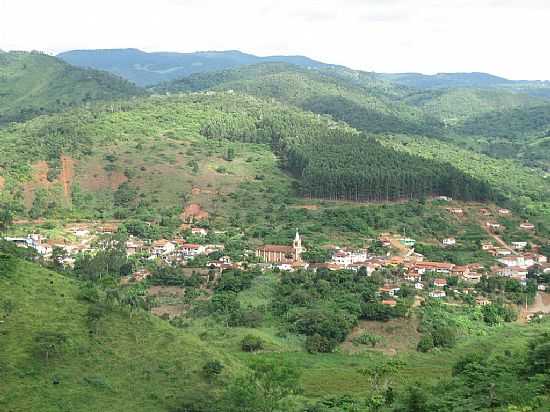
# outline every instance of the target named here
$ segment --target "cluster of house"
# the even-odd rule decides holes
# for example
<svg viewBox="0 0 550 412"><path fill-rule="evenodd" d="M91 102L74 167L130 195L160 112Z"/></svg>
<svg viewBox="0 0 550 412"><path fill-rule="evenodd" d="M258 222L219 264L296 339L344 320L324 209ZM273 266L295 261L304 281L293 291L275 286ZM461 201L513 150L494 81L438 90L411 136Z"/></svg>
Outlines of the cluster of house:
<svg viewBox="0 0 550 412"><path fill-rule="evenodd" d="M39 255L47 259L51 258L55 247L63 250L62 256L58 256L59 262L68 267L73 267L77 254L86 253L94 254L101 246L101 242L97 242L99 234L112 234L116 232L117 228L115 224L106 224L93 230L88 226L73 226L66 229L77 239L73 241L48 239L39 234L30 234L26 237L16 238L5 238L20 247L34 249ZM154 241L146 241L130 236L126 243L126 252L129 257L140 253L150 260L161 259L167 262L178 262L190 260L199 255L207 255L213 252L225 250L223 245L203 245L189 242L181 238L169 239L162 239ZM208 234L207 228L193 227L190 232L195 236L204 237ZM218 265L217 261L212 263Z"/></svg>

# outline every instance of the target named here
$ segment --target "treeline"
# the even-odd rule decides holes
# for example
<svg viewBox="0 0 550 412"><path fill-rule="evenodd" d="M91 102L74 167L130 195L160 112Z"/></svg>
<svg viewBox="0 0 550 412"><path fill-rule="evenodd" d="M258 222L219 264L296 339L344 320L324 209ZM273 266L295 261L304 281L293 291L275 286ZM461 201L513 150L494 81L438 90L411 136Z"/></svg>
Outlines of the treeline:
<svg viewBox="0 0 550 412"><path fill-rule="evenodd" d="M207 120L202 126L201 133L208 138L224 138L237 141L270 144L283 161L283 166L299 179L302 194L308 197L338 200L369 201L384 201L427 197L434 194L451 196L458 199L483 201L496 199L496 195L487 183L466 175L450 164L426 159L388 149L377 142L346 127L323 119L316 120L309 116L288 110L258 112L256 119L249 113L230 112Z"/></svg>

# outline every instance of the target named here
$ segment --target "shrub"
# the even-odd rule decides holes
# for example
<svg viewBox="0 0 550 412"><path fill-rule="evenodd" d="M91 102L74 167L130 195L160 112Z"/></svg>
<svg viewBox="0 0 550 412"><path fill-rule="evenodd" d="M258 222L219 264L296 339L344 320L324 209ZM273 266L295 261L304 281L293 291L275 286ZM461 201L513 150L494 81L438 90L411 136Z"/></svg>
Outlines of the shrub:
<svg viewBox="0 0 550 412"><path fill-rule="evenodd" d="M421 352L427 352L434 348L434 343L433 338L431 334L424 334L420 340L417 345L417 350Z"/></svg>
<svg viewBox="0 0 550 412"><path fill-rule="evenodd" d="M260 350L264 348L264 341L259 337L252 335L246 335L241 341L241 347L243 351L248 352L254 352Z"/></svg>
<svg viewBox="0 0 550 412"><path fill-rule="evenodd" d="M314 334L316 335L308 336L306 339L305 345L306 349L309 353L328 353L333 352L337 345L337 341L318 334Z"/></svg>
<svg viewBox="0 0 550 412"><path fill-rule="evenodd" d="M216 360L208 360L204 365L202 369L203 373L208 379L212 379L219 375L223 371L224 367L224 366L220 361Z"/></svg>
<svg viewBox="0 0 550 412"><path fill-rule="evenodd" d="M384 339L380 336L371 334L367 332L364 333L354 338L352 342L355 344L371 345L373 348Z"/></svg>

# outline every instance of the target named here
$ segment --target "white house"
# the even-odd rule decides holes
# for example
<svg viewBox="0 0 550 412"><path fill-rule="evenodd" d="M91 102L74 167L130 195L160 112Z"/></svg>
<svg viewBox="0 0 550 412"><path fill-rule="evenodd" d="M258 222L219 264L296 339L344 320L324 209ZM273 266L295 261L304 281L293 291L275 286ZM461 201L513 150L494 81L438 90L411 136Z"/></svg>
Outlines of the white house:
<svg viewBox="0 0 550 412"><path fill-rule="evenodd" d="M446 292L442 290L434 290L429 293L429 296L433 298L442 298L446 297Z"/></svg>
<svg viewBox="0 0 550 412"><path fill-rule="evenodd" d="M444 246L454 246L456 243L456 239L454 238L447 238L442 241L442 242Z"/></svg>
<svg viewBox="0 0 550 412"><path fill-rule="evenodd" d="M193 244L187 243L183 245L182 244L181 252L184 256L189 257L193 257L204 253L205 249L204 246L197 244Z"/></svg>
<svg viewBox="0 0 550 412"><path fill-rule="evenodd" d="M174 252L176 248L176 245L170 241L169 241L165 239L161 239L154 242L153 241L152 249L152 253L157 256L169 255L170 254Z"/></svg>
<svg viewBox="0 0 550 412"><path fill-rule="evenodd" d="M192 235L205 236L208 234L208 230L204 228L198 227L194 227L191 230Z"/></svg>
<svg viewBox="0 0 550 412"><path fill-rule="evenodd" d="M512 248L515 250L522 250L527 246L527 242L525 241L513 241L515 242L511 242Z"/></svg>
<svg viewBox="0 0 550 412"><path fill-rule="evenodd" d="M414 286L415 286L415 289L419 290L423 290L424 288L424 284L420 282L416 282Z"/></svg>

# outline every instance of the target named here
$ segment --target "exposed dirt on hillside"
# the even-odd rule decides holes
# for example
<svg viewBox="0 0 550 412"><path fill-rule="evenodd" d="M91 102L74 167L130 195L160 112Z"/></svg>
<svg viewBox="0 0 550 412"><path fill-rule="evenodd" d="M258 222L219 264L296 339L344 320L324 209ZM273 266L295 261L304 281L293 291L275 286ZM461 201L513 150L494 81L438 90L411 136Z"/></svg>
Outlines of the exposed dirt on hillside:
<svg viewBox="0 0 550 412"><path fill-rule="evenodd" d="M46 161L40 161L32 166L33 170L33 183L43 186L48 187L52 184L48 181L47 177L49 169L49 166Z"/></svg>
<svg viewBox="0 0 550 412"><path fill-rule="evenodd" d="M104 189L108 189L116 190L120 185L128 180L124 173L118 171L106 172L102 163L94 162L93 163L87 164L86 167L79 176L78 180L83 189L90 191L96 191Z"/></svg>
<svg viewBox="0 0 550 412"><path fill-rule="evenodd" d="M218 195L219 193L219 191L207 189L203 189L198 187L193 187L191 193L192 191L192 195L208 194L213 195Z"/></svg>
<svg viewBox="0 0 550 412"><path fill-rule="evenodd" d="M4 177L0 176L0 190L3 190L5 186L5 181Z"/></svg>
<svg viewBox="0 0 550 412"><path fill-rule="evenodd" d="M319 205L293 205L289 208L296 209L314 210L319 210Z"/></svg>
<svg viewBox="0 0 550 412"><path fill-rule="evenodd" d="M196 203L190 203L184 210L180 217L184 222L190 222L194 221L207 219L209 217L209 213L202 208L200 204Z"/></svg>
<svg viewBox="0 0 550 412"><path fill-rule="evenodd" d="M63 155L61 157L61 174L59 178L63 185L64 195L67 200L70 198L70 190L74 177L74 168L75 162L73 158Z"/></svg>
<svg viewBox="0 0 550 412"><path fill-rule="evenodd" d="M379 351L391 356L401 353L415 350L421 335L417 330L418 322L416 319L394 319L386 322L372 321L360 321L357 327L355 327L346 340L341 346L343 350L349 353L356 353L365 350L365 349ZM382 337L382 341L373 348L369 345L354 345L352 341L356 337L361 336L364 332Z"/></svg>
<svg viewBox="0 0 550 412"><path fill-rule="evenodd" d="M23 193L24 203L27 208L31 207L34 197L34 193L36 189L41 188L48 189L52 183L48 181L47 177L48 173L49 167L46 161L40 161L32 165L32 180L28 182L23 185Z"/></svg>

